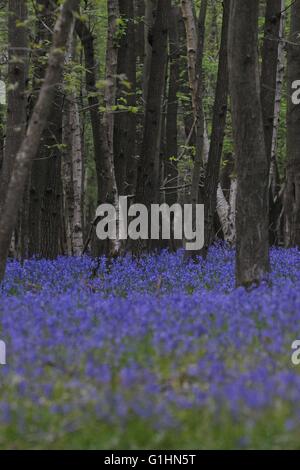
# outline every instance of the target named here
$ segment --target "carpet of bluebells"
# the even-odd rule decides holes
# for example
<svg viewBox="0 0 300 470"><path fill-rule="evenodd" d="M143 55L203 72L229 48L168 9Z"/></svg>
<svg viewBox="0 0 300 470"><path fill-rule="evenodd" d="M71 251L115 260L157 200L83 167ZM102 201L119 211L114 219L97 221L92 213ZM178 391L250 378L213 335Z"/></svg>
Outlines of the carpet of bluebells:
<svg viewBox="0 0 300 470"><path fill-rule="evenodd" d="M233 448L300 448L300 367L291 363L291 343L300 337L300 252L296 250L273 249L271 253L272 272L264 284L250 291L234 287L234 252L222 246L215 246L210 252L207 259L196 264L185 260L182 251L175 254L164 252L134 260L129 256L109 262L88 257L76 258L61 257L55 261L32 260L22 263L9 261L5 280L0 290L0 338L7 344L7 365L0 367L0 449L97 449L180 448L184 449Z"/></svg>

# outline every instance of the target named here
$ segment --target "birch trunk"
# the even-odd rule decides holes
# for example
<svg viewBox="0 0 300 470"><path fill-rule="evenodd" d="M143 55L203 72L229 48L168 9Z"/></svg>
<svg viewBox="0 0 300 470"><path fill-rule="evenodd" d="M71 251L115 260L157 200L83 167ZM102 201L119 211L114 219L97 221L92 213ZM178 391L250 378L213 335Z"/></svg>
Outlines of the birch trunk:
<svg viewBox="0 0 300 470"><path fill-rule="evenodd" d="M274 114L273 129L271 151L270 180L270 186L272 191L272 195L274 199L278 192L279 188L277 160L276 156L277 152L278 128L279 129L282 92L284 78L286 65L286 59L284 39L286 15L284 11L285 7L285 0L281 0L281 10L282 12L280 20L277 67L276 76L276 88L275 93Z"/></svg>
<svg viewBox="0 0 300 470"><path fill-rule="evenodd" d="M81 255L83 247L83 219L82 215L83 205L83 185L84 179L83 156L82 142L81 129L81 125L76 93L75 95L74 93L71 105L71 118L72 140L72 168L73 184L74 204L72 238L73 254L77 256Z"/></svg>
<svg viewBox="0 0 300 470"><path fill-rule="evenodd" d="M66 216L67 245L69 254L78 256L82 253L83 245L82 213L83 191L83 156L81 132L81 126L78 107L76 90L72 88L71 90L67 90L64 101L63 134L63 141L64 147L62 167L62 177L64 193L64 205ZM75 48L76 44L74 34L74 24L70 34L68 50L67 64L72 68L72 61L75 55Z"/></svg>

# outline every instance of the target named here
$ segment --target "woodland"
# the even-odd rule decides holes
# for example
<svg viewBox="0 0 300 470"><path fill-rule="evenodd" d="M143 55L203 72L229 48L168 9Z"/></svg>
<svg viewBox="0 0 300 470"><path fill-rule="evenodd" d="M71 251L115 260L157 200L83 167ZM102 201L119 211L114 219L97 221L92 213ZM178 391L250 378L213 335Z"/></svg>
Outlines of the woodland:
<svg viewBox="0 0 300 470"><path fill-rule="evenodd" d="M178 448L233 449L299 448L300 396L300 340L300 221L300 0L0 0L0 341L0 449L174 449ZM138 203L150 210L155 204L182 208L190 204L194 226L198 204L203 206L204 239L201 249L187 250L187 240L175 238L174 218L169 239L162 237L162 226L156 239L114 237L101 241L97 235L100 205L110 204L118 217L120 198L126 199L129 208Z"/></svg>

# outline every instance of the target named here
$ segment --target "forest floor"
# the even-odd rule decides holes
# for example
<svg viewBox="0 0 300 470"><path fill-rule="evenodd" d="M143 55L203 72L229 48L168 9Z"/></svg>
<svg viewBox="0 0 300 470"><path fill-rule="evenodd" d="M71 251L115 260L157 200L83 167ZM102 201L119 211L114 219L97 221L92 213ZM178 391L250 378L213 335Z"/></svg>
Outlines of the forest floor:
<svg viewBox="0 0 300 470"><path fill-rule="evenodd" d="M207 261L185 264L182 253L146 256L137 261L127 257L108 263L102 259L95 277L91 276L97 262L89 257L77 258L62 257L55 261L31 260L22 264L11 260L0 294L0 337L7 345L7 365L0 366L0 449L167 449L300 448L300 367L292 364L292 342L300 337L300 255L298 250L272 249L272 273L266 283L249 292L234 288L234 252L220 246L211 249Z"/></svg>

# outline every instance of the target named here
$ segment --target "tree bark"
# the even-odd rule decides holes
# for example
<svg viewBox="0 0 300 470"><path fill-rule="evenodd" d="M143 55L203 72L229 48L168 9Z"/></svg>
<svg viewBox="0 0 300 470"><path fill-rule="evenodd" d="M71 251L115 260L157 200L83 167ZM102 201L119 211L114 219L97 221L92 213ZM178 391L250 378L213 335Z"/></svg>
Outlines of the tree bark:
<svg viewBox="0 0 300 470"><path fill-rule="evenodd" d="M262 55L261 90L261 99L263 116L266 153L270 170L272 165L272 173L274 178L274 167L276 167L276 156L272 152L275 130L274 126L275 122L275 100L277 91L278 61L280 42L280 37L282 26L281 11L284 9L283 0L268 0L266 7L265 20L264 39ZM276 210L274 202L275 194L273 194L272 185L270 185L270 192L269 199L270 203L269 226L269 239L271 245L275 244L276 238L276 231L277 219L276 215L279 216L280 211Z"/></svg>
<svg viewBox="0 0 300 470"><path fill-rule="evenodd" d="M293 85L294 81L299 80L300 60L300 34L300 2L296 1L292 4L291 11L291 25L290 36L288 45L287 66L287 81L288 99L287 122L287 153L286 176L286 185L284 201L285 218L284 237L286 246L300 246L300 131L300 104L293 103L292 96L294 90Z"/></svg>
<svg viewBox="0 0 300 470"><path fill-rule="evenodd" d="M8 5L8 69L7 102L6 135L3 161L2 165L0 187L0 213L2 212L5 201L6 194L16 156L21 144L26 130L27 116L27 103L26 88L28 72L28 38L27 27L25 22L27 18L27 7L25 1L13 0L9 0Z"/></svg>
<svg viewBox="0 0 300 470"><path fill-rule="evenodd" d="M106 70L105 75L106 85L104 95L104 102L106 109L103 118L103 127L109 152L109 159L112 165L113 163L113 141L114 117L113 108L116 103L116 86L118 58L118 47L117 34L118 30L117 21L119 14L118 0L107 0L108 18L107 44L106 49Z"/></svg>
<svg viewBox="0 0 300 470"><path fill-rule="evenodd" d="M243 0L232 0L230 17L229 40L229 79L232 104L232 115L237 165L237 206L236 227L237 235L236 284L247 286L258 283L264 278L269 270L268 219L268 189L269 167L265 148L263 122L260 98L260 89L257 46L258 42L258 0L247 2Z"/></svg>
<svg viewBox="0 0 300 470"><path fill-rule="evenodd" d="M96 165L98 196L98 205L106 202L112 204L118 209L118 194L116 182L113 155L113 113L112 107L115 102L115 93L116 67L117 63L116 54L117 50L114 41L114 33L116 25L116 4L110 6L108 22L109 26L108 31L108 47L112 53L111 57L107 51L106 73L107 85L105 92L106 117L101 120L100 107L100 102L97 87L97 65L95 61L94 42L94 38L91 32L85 23L79 19L76 22L76 31L82 42L85 55L86 77L86 86L88 94L88 101L91 120L95 161ZM97 254L106 253L109 255L114 255L119 251L120 247L119 241L116 240L111 243L97 243Z"/></svg>
<svg viewBox="0 0 300 470"><path fill-rule="evenodd" d="M62 211L62 184L61 180L62 134L62 110L63 106L62 93L62 75L60 81L55 86L55 92L46 126L41 137L37 158L33 160L31 170L29 213L29 256L37 256L53 259L60 253L60 246L59 242L61 230ZM37 51L34 55L33 80L33 93L31 97L31 112L39 91L44 80L46 69L45 58L49 51L49 45L51 41L51 31L54 27L55 3L44 0L38 0L38 9L36 25L37 29L36 37Z"/></svg>
<svg viewBox="0 0 300 470"><path fill-rule="evenodd" d="M46 76L33 111L27 130L26 135L17 154L8 188L4 209L0 224L0 280L2 280L5 272L5 267L12 233L17 220L17 213L22 201L23 193L31 161L36 155L43 130L46 126L47 120L51 107L50 107L54 94L54 88L61 78L65 56L65 49L73 18L74 12L79 8L79 0L65 0L58 19L55 26L53 38L53 45L50 52Z"/></svg>
<svg viewBox="0 0 300 470"><path fill-rule="evenodd" d="M266 150L266 155L270 165L271 157L273 130L274 116L277 70L278 50L281 16L281 0L267 0L265 19L264 39L262 55L261 89L261 99L264 127L264 131Z"/></svg>
<svg viewBox="0 0 300 470"><path fill-rule="evenodd" d="M204 191L205 219L205 239L204 254L206 253L213 239L214 217L216 209L217 199L217 191L220 173L220 166L222 154L227 111L228 91L228 62L227 58L228 50L227 46L228 40L228 35L230 8L230 0L224 0L223 5L223 18L220 50L219 55L219 63L213 115L212 130L210 146L208 160L206 168ZM219 198L221 194L221 186L219 189ZM222 207L221 201L219 206Z"/></svg>
<svg viewBox="0 0 300 470"><path fill-rule="evenodd" d="M135 157L136 117L135 109L136 105L136 57L135 36L134 15L133 0L119 0L120 15L124 22L124 31L119 44L118 53L118 62L117 73L118 79L117 102L117 112L115 116L114 135L114 157L117 187L120 195L133 194L134 188L131 184L135 180L136 166L137 161ZM127 179L127 173L129 176L129 182Z"/></svg>
<svg viewBox="0 0 300 470"><path fill-rule="evenodd" d="M144 58L143 81L143 99L146 106L149 85L149 81L151 65L152 55L153 35L152 30L154 23L158 0L145 0L145 9L144 38L144 49L145 53Z"/></svg>
<svg viewBox="0 0 300 470"><path fill-rule="evenodd" d="M73 86L71 90L66 89L66 94L64 99L63 122L63 145L62 178L64 193L64 211L66 223L68 254L77 256L81 255L83 247L83 218L82 214L83 204L83 157L81 127L76 90ZM67 64L71 67L75 56L75 45L74 28L72 28L70 35L68 50L69 48Z"/></svg>
<svg viewBox="0 0 300 470"><path fill-rule="evenodd" d="M170 71L168 90L167 116L166 121L166 157L164 163L164 183L165 188L177 186L178 171L177 169L178 145L177 119L178 117L178 100L177 96L180 88L180 55L179 32L180 11L178 7L173 7L170 13L169 22L169 47L170 63L169 67ZM167 191L165 197L165 202L171 206L173 204L177 202L177 191Z"/></svg>
<svg viewBox="0 0 300 470"><path fill-rule="evenodd" d="M85 78L86 84L86 89L88 97L88 102L93 138L93 146L95 163L97 180L97 203L98 205L105 201L107 192L106 187L104 173L105 164L104 157L104 146L100 110L100 102L97 87L97 65L95 60L94 41L95 38L85 22L84 22L77 18L75 25L76 32L80 39L84 49L85 65L86 74Z"/></svg>
<svg viewBox="0 0 300 470"><path fill-rule="evenodd" d="M159 155L161 131L161 120L167 58L168 12L169 14L171 4L170 0L166 0L158 3L152 37L152 56L149 81L148 97L146 105L146 111L142 151L142 158L139 167L139 171L137 187L137 202L146 204L148 206L159 201L159 166L160 162Z"/></svg>
<svg viewBox="0 0 300 470"><path fill-rule="evenodd" d="M194 165L192 174L191 193L191 199L192 203L197 203L199 199L199 186L201 174L203 170L205 161L208 155L208 154L204 152L205 144L206 123L205 122L203 106L203 94L204 90L203 77L204 42L205 40L205 27L207 8L207 0L202 0L201 3L198 21L196 65L196 96L195 119L196 143ZM201 195L201 201L202 199L202 193Z"/></svg>

